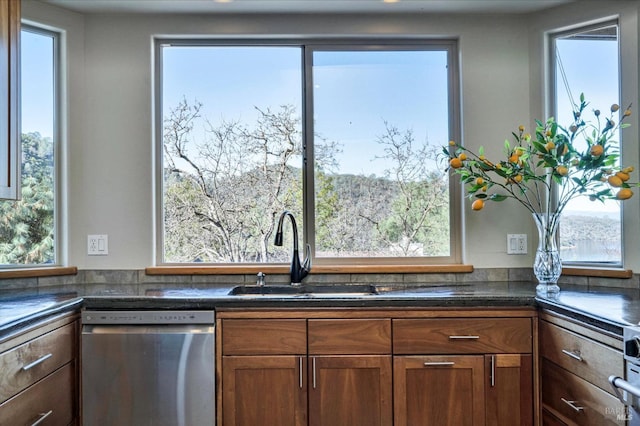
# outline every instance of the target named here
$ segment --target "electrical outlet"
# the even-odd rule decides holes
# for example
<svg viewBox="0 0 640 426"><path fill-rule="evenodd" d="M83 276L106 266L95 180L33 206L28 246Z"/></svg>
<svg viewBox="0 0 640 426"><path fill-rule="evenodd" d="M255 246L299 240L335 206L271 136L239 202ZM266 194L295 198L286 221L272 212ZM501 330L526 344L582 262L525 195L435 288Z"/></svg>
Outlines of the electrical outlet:
<svg viewBox="0 0 640 426"><path fill-rule="evenodd" d="M527 234L507 234L507 254L527 254Z"/></svg>
<svg viewBox="0 0 640 426"><path fill-rule="evenodd" d="M87 246L87 254L92 256L101 255L108 255L108 235L88 235Z"/></svg>

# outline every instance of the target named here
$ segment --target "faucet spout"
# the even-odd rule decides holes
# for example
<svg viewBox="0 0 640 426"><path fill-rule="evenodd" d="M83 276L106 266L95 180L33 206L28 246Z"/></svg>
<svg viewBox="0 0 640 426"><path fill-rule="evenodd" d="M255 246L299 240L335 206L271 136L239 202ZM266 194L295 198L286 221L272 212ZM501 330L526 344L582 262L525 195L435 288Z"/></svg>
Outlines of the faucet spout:
<svg viewBox="0 0 640 426"><path fill-rule="evenodd" d="M298 234L296 221L294 215L288 211L284 211L280 216L275 236L274 245L279 246L283 246L283 224L285 217L289 217L292 226L293 236L293 248L292 259L290 267L290 274L291 284L295 286L300 285L302 281L309 273L311 269L311 260L310 245L307 243L306 248L305 257L301 264L298 249Z"/></svg>

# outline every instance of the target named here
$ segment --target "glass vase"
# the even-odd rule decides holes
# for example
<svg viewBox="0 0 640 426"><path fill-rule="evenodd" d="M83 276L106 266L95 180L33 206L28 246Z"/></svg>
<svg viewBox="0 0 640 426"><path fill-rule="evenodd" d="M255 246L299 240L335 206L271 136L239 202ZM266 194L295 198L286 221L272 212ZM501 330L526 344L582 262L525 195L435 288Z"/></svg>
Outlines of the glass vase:
<svg viewBox="0 0 640 426"><path fill-rule="evenodd" d="M560 255L557 246L557 240L556 236L560 215L556 213L534 213L533 218L536 224L538 232L538 246L536 252L533 268L534 275L538 281L536 289L537 294L543 296L555 296L559 293L560 289L557 283L562 271L562 265Z"/></svg>

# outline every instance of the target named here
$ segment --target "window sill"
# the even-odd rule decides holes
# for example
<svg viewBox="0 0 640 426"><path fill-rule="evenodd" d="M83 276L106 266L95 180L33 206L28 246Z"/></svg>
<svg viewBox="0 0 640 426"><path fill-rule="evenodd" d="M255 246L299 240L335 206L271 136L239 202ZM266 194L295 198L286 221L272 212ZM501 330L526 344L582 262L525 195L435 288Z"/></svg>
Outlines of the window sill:
<svg viewBox="0 0 640 426"><path fill-rule="evenodd" d="M633 271L628 269L600 268L572 267L562 267L562 276L585 276L590 277L611 278L615 278L628 279L633 277Z"/></svg>
<svg viewBox="0 0 640 426"><path fill-rule="evenodd" d="M454 264L452 265L333 265L335 266L323 265L313 266L312 273L334 274L347 273L463 273L469 273L473 272L473 265ZM289 265L229 265L227 266L163 266L147 267L144 272L148 275L215 275L254 274L260 272L275 274L281 273L284 274L289 272Z"/></svg>
<svg viewBox="0 0 640 426"><path fill-rule="evenodd" d="M18 269L0 270L0 279L19 278L31 278L55 276L72 275L76 275L78 271L76 266L71 267L47 267L23 269Z"/></svg>

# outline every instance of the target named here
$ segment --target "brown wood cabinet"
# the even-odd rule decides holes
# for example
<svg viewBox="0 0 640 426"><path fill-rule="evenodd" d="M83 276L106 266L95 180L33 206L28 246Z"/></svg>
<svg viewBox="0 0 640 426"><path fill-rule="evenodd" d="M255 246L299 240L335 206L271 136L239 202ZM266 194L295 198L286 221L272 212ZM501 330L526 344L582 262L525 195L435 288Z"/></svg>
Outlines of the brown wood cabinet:
<svg viewBox="0 0 640 426"><path fill-rule="evenodd" d="M0 425L17 425L41 423L48 425L68 425L77 423L79 414L78 399L78 322L76 314L65 314L19 331L6 340L0 342L0 408Z"/></svg>
<svg viewBox="0 0 640 426"><path fill-rule="evenodd" d="M337 425L392 426L392 381L390 319L352 319L344 318L308 319L303 312L295 313L299 318L272 318L265 312L263 319L247 318L225 318L219 323L222 336L222 385L222 425L290 425L333 426Z"/></svg>
<svg viewBox="0 0 640 426"><path fill-rule="evenodd" d="M485 413L484 402L484 357L479 355L462 355L458 356L394 356L394 425L399 426L429 425L460 426L483 425Z"/></svg>
<svg viewBox="0 0 640 426"><path fill-rule="evenodd" d="M21 0L0 0L0 71L0 121L0 199L17 199L19 195L20 160L19 145L19 60Z"/></svg>
<svg viewBox="0 0 640 426"><path fill-rule="evenodd" d="M543 312L540 322L541 385L544 425L624 425L625 421L619 414L625 413L625 408L613 394L608 381L610 375L624 377L624 366L621 338L576 322L568 318Z"/></svg>
<svg viewBox="0 0 640 426"><path fill-rule="evenodd" d="M310 357L309 420L309 426L328 426L339 425L362 426L389 426L393 425L392 412L392 372L390 355L351 355L331 356L325 355Z"/></svg>
<svg viewBox="0 0 640 426"><path fill-rule="evenodd" d="M219 426L270 425L350 426L431 425L533 425L537 418L534 402L534 320L537 314L534 309L511 310L364 309L253 310L217 310L219 343L218 362Z"/></svg>
<svg viewBox="0 0 640 426"><path fill-rule="evenodd" d="M394 409L395 425L514 425L532 425L534 421L533 348L533 318L521 317L502 318L410 318L393 320L394 382Z"/></svg>
<svg viewBox="0 0 640 426"><path fill-rule="evenodd" d="M524 426L532 425L534 420L533 405L533 363L531 354L498 354L494 355L485 355L485 371L490 373L485 375L486 425L507 425L514 424L514 418L518 421L517 425Z"/></svg>

